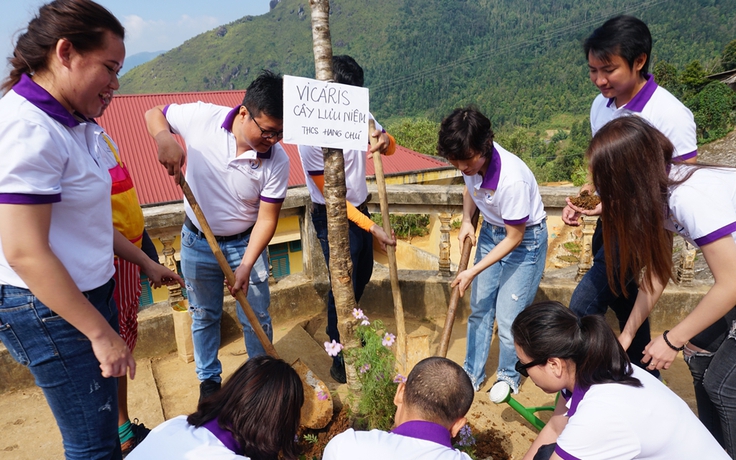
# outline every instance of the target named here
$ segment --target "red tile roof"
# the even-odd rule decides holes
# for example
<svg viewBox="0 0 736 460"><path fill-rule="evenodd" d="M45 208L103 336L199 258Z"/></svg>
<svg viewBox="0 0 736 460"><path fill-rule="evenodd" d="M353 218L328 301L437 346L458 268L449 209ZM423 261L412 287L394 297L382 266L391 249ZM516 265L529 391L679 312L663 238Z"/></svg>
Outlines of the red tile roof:
<svg viewBox="0 0 736 460"><path fill-rule="evenodd" d="M142 206L182 200L182 193L157 160L156 144L148 134L144 120L144 113L151 107L173 103L189 103L199 101L234 107L241 103L245 91L217 91L215 92L200 92L134 95L115 95L113 102L103 115L97 120L111 136L119 146L121 155L132 175ZM384 171L387 176L432 169L444 169L451 167L437 158L418 153L398 145L394 156L384 157ZM290 158L291 163L288 187L304 185L305 181L296 146L289 144L282 144ZM367 161L367 175L374 175L372 161Z"/></svg>

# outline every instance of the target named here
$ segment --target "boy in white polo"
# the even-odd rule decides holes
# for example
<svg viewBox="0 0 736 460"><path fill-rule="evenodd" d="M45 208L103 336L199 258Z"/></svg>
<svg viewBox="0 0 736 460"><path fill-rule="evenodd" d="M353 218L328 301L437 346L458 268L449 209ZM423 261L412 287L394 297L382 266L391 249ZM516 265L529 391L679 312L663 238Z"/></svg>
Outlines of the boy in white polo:
<svg viewBox="0 0 736 460"><path fill-rule="evenodd" d="M322 460L360 460L422 458L441 460L469 460L468 455L453 448L451 440L467 422L465 416L473 401L474 393L471 382L461 367L446 358L430 357L419 362L409 374L406 383L399 383L394 400L397 407L395 418L395 426L390 433L379 430L365 431L348 430L334 437L325 448Z"/></svg>
<svg viewBox="0 0 736 460"><path fill-rule="evenodd" d="M186 178L203 211L224 255L235 272L236 283L228 288L233 293L242 289L268 337L272 337L271 319L268 310L270 299L266 248L275 231L281 206L286 195L289 170L288 156L278 142L282 136L283 84L280 76L264 71L249 85L242 105L232 108L200 103L156 107L145 113L149 133L157 142L159 160L178 181L182 165L187 161ZM200 399L204 398L220 389L222 367L217 357L220 340L220 322L222 311L224 276L201 230L201 226L185 199L186 220L182 232L181 265L186 284L190 311L193 320L192 331L197 374L200 381ZM237 314L243 328L247 352L250 357L265 354L264 350L239 305ZM186 154L170 133L180 134L187 143Z"/></svg>
<svg viewBox="0 0 736 460"><path fill-rule="evenodd" d="M696 128L693 116L689 109L666 90L655 83L653 76L647 73L651 54L652 40L648 27L639 19L629 16L618 16L609 20L591 34L585 42L584 48L588 61L591 80L601 91L592 104L590 118L593 135L610 120L624 116L641 116L668 137L675 147L674 160L694 162L697 155ZM613 290L608 284L603 246L602 223L599 219L593 238L592 249L595 262L577 286L571 298L570 309L581 317L590 314L604 314L609 307L616 313L622 331L628 319L638 292L638 286L633 277L626 284L627 296ZM633 337L622 335L620 341L627 350L631 362L643 368L641 361L644 348L650 341L650 327L647 319ZM600 206L594 210L585 210L572 205L569 200L561 216L567 225L577 226L580 215L601 215ZM590 180L581 189L592 193L596 190ZM607 262L618 265L617 259ZM655 370L652 374L659 377L659 371Z"/></svg>
<svg viewBox="0 0 736 460"><path fill-rule="evenodd" d="M464 368L470 377L475 390L479 391L486 377L485 369L494 329L494 322L498 321L499 355L496 379L507 383L516 394L520 385L520 376L515 367L517 359L510 328L517 315L533 301L544 270L547 246L546 214L534 175L522 160L495 143L490 120L473 107L457 109L442 121L439 133L438 153L462 172L465 183L462 224L458 236L461 246L468 236L475 246L475 228L470 221L477 208L484 219L478 236L475 261L472 267L458 274L451 286L459 286L461 297L471 285L470 313L467 329L467 346Z"/></svg>
<svg viewBox="0 0 736 460"><path fill-rule="evenodd" d="M351 257L353 268L352 278L355 300L359 301L372 275L373 263L373 236L377 238L381 244L395 245L395 239L387 235L382 228L370 219L365 202L368 197L366 179L366 164L367 152L363 150L344 150L344 157L347 209L349 224L349 240ZM324 183L324 165L322 149L318 146L305 146L299 145L298 149L312 203L312 219L327 265L329 266L329 249L327 235L327 217L323 193ZM344 55L333 56L333 66L334 78L337 83L363 87L363 70L352 57ZM395 150L395 140L376 122L376 131L371 135L378 138L378 144L370 150L385 155L392 155ZM340 341L336 308L331 288L328 294L327 314L328 322L326 332L331 340ZM345 383L346 379L343 358L341 354L333 358L330 374L338 382Z"/></svg>

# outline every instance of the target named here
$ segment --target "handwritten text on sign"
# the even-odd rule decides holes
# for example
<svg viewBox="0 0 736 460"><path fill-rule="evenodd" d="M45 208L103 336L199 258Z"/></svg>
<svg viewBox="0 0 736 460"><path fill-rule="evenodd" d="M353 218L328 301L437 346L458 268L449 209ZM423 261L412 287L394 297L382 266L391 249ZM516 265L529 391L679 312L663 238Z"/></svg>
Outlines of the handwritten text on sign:
<svg viewBox="0 0 736 460"><path fill-rule="evenodd" d="M368 149L369 90L365 88L285 75L284 80L284 143L347 149L364 150Z"/></svg>

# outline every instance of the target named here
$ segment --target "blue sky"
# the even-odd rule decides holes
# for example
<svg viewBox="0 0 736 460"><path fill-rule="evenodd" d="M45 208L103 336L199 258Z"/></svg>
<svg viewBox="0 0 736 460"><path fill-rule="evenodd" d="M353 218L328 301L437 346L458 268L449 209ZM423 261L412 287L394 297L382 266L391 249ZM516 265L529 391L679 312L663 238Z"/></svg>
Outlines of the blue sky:
<svg viewBox="0 0 736 460"><path fill-rule="evenodd" d="M261 15L269 10L269 0L101 0L96 0L111 11L126 27L126 50L128 55L146 51L158 51L172 49L192 37L223 24L229 23L246 15ZM1 60L0 70L6 69L7 58L12 54L15 33L24 27L46 0L11 0L10 5L5 5L0 16L0 54ZM3 71L2 79L7 71Z"/></svg>

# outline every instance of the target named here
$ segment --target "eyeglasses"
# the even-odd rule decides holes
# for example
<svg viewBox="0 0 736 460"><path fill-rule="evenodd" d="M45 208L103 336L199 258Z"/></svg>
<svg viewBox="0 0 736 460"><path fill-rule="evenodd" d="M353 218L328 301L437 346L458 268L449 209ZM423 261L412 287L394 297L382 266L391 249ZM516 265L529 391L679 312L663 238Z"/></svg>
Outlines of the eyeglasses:
<svg viewBox="0 0 736 460"><path fill-rule="evenodd" d="M254 122L261 132L261 138L269 140L275 137L280 140L283 136L283 130L279 131L268 131L263 129L258 123L253 116L251 112L249 112L250 116L250 119Z"/></svg>
<svg viewBox="0 0 736 460"><path fill-rule="evenodd" d="M526 364L522 364L521 361L517 361L515 365L515 370L520 374L525 377L529 377L527 370L532 367L544 364L547 362L547 359L539 359L530 362Z"/></svg>

